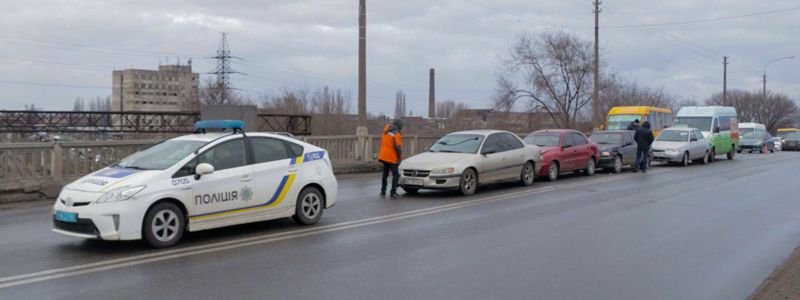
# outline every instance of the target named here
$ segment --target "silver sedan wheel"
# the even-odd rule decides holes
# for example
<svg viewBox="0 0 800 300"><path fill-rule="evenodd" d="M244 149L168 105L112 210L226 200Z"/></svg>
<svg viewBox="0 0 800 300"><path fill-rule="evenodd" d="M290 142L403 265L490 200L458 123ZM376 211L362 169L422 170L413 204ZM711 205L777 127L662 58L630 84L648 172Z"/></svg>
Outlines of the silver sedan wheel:
<svg viewBox="0 0 800 300"><path fill-rule="evenodd" d="M463 172L460 182L462 194L467 195L474 194L477 188L477 177L475 173L472 169L468 169Z"/></svg>
<svg viewBox="0 0 800 300"><path fill-rule="evenodd" d="M158 212L154 218L151 224L151 228L153 235L158 241L163 242L169 242L173 240L177 235L180 228L179 219L177 215L173 211L165 209Z"/></svg>
<svg viewBox="0 0 800 300"><path fill-rule="evenodd" d="M322 206L320 198L314 193L310 193L305 195L301 202L301 210L304 216L309 219L315 219L320 211Z"/></svg>
<svg viewBox="0 0 800 300"><path fill-rule="evenodd" d="M529 162L524 165L521 176L522 184L526 186L533 184L535 179L534 168L533 164Z"/></svg>

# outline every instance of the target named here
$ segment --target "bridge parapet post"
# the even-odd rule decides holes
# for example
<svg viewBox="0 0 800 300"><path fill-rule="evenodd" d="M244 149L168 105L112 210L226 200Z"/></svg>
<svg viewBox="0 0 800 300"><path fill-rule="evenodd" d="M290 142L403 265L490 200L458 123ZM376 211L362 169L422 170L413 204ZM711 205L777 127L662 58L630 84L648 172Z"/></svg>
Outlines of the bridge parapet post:
<svg viewBox="0 0 800 300"><path fill-rule="evenodd" d="M51 161L50 165L51 169L51 175L54 182L62 182L64 173L63 150L60 143L56 142L53 146L51 153Z"/></svg>
<svg viewBox="0 0 800 300"><path fill-rule="evenodd" d="M354 150L356 151L355 156L356 160L363 161L369 159L369 154L368 150L372 147L368 146L369 136L368 128L363 126L358 126L356 132L357 138L357 142L356 146Z"/></svg>

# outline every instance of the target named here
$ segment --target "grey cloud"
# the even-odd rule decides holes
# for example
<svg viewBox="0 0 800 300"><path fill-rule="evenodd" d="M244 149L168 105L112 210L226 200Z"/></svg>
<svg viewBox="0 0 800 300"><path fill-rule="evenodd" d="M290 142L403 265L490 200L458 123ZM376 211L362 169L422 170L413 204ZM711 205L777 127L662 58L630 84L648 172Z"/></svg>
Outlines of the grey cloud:
<svg viewBox="0 0 800 300"><path fill-rule="evenodd" d="M252 76L234 76L234 84L252 96L290 86L314 87L325 84L350 90L355 97L357 61L357 1L327 0L291 1L212 1L208 0L150 1L42 1L12 1L0 14L0 56L54 61L107 68L155 68L159 60L194 57L195 71L204 72L213 70L215 62L202 58L214 55L221 30L229 33L233 54L247 59L233 65ZM391 113L395 89L404 89L408 95L409 108L419 115L426 111L428 67L437 68L437 98L463 100L473 107L486 107L493 92L498 58L514 37L522 32L537 32L548 29L563 29L588 39L592 38L593 20L589 0L502 0L368 1L368 62L370 111ZM601 36L605 64L644 85L665 87L667 91L689 98L703 99L721 88L722 55L731 55L729 82L731 88L758 89L762 64L775 56L800 55L797 11L787 13L712 23L642 29L602 29ZM75 98L110 94L111 71L72 70L67 66L44 65L0 58L0 80L55 83L85 86L110 86L106 89L31 86L0 83L0 109L20 108L27 102L54 109L68 109ZM696 1L691 0L657 1L606 1L601 19L603 26L717 17L795 6L795 0L757 1ZM799 75L794 71L800 60L771 66L769 72L770 87L795 97L800 94ZM38 43L9 39L8 35L65 43L93 45L104 48L145 50L158 53L136 52L90 51L43 47Z"/></svg>

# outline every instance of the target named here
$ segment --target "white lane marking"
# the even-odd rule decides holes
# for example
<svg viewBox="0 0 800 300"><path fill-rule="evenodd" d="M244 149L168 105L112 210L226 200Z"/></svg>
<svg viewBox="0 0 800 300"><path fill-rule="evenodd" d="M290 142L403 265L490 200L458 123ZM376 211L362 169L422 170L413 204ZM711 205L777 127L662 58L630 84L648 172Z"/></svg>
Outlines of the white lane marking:
<svg viewBox="0 0 800 300"><path fill-rule="evenodd" d="M0 278L0 289L61 278L91 273L183 257L255 245L325 233L395 221L477 205L491 203L506 200L518 199L517 196L538 194L553 191L621 180L636 176L635 174L629 174L554 186L544 187L520 191L432 207L394 214L319 226L310 228L221 242L178 249L160 251L156 253L139 255L68 267L48 270ZM659 174L673 171L666 170L661 172L653 172Z"/></svg>

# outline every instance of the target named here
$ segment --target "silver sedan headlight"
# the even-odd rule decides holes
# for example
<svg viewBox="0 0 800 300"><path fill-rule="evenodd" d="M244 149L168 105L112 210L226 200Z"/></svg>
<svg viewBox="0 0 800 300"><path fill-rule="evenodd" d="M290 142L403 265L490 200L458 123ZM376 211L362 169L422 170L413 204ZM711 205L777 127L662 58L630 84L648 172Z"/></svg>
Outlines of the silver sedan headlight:
<svg viewBox="0 0 800 300"><path fill-rule="evenodd" d="M454 173L454 171L455 171L453 167L448 167L450 168L440 168L432 169L430 173L432 175L445 175Z"/></svg>

